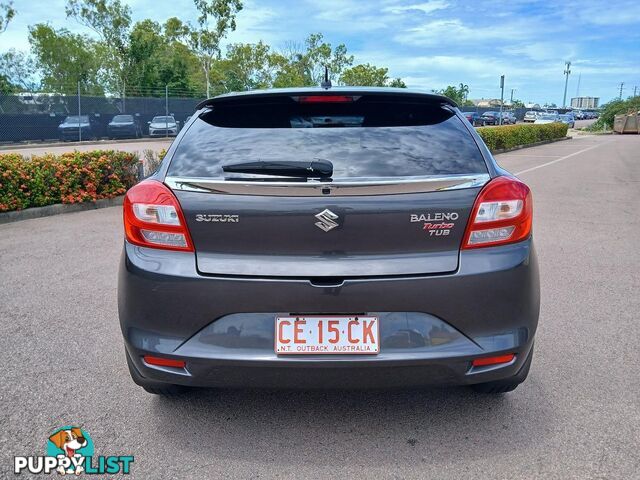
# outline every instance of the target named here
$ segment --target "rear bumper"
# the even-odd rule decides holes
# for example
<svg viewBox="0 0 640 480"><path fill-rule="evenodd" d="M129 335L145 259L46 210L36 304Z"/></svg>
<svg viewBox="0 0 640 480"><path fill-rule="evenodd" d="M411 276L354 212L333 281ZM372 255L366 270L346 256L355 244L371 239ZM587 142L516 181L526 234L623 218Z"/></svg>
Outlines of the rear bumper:
<svg viewBox="0 0 640 480"><path fill-rule="evenodd" d="M531 348L538 321L539 299L538 271L532 242L528 240L514 245L461 252L459 270L450 274L425 276L349 279L335 286L317 286L305 279L239 278L203 276L196 271L194 254L157 250L125 245L119 280L119 314L127 353L138 374L148 380L195 386L311 387L376 387L479 383L513 376L520 370ZM278 356L273 351L274 316L289 313L368 313L380 316L381 347L379 355ZM516 353L515 361L502 366L471 368L471 359L500 353ZM146 365L142 358L145 353L186 360L187 368L178 369Z"/></svg>

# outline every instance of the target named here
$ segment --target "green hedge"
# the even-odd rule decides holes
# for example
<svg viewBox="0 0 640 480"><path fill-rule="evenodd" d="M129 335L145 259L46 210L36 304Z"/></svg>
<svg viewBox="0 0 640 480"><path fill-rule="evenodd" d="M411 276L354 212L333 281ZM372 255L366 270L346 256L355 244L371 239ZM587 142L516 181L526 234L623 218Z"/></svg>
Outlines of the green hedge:
<svg viewBox="0 0 640 480"><path fill-rule="evenodd" d="M482 138L490 151L514 148L518 146L527 145L542 141L562 138L566 136L568 129L568 125L558 122L547 124L529 124L489 127L477 128L478 133Z"/></svg>
<svg viewBox="0 0 640 480"><path fill-rule="evenodd" d="M28 157L15 154L0 154L0 212L10 211L59 203L74 203L94 201L124 194L128 188L136 183L138 158L135 154L116 151L92 151Z"/></svg>

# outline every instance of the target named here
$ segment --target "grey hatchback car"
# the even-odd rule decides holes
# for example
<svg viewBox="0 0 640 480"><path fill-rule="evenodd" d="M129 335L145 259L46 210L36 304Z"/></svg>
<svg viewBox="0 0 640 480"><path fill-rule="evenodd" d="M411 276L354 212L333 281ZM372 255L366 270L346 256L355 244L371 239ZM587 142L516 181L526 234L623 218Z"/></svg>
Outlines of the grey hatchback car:
<svg viewBox="0 0 640 480"><path fill-rule="evenodd" d="M509 392L526 379L530 366L539 311L539 278L532 236L532 199L529 187L499 167L478 135L452 101L445 97L398 88L275 89L224 95L203 101L171 146L157 172L128 191L124 201L125 242L119 276L119 316L132 380L151 393L170 394L188 387L266 387L343 388L417 386L433 384L470 385L484 393Z"/></svg>

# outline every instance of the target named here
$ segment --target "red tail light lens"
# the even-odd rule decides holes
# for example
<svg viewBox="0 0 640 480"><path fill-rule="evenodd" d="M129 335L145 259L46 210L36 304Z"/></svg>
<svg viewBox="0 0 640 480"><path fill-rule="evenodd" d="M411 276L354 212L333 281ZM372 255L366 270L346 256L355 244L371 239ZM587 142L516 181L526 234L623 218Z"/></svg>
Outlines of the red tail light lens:
<svg viewBox="0 0 640 480"><path fill-rule="evenodd" d="M310 96L303 96L295 97L299 103L347 103L354 102L358 97L343 95L314 95Z"/></svg>
<svg viewBox="0 0 640 480"><path fill-rule="evenodd" d="M530 190L525 184L514 178L501 176L493 179L484 186L477 198L472 211L463 241L462 248L467 249L501 245L521 241L529 237L531 232L533 212L532 207L532 198Z"/></svg>
<svg viewBox="0 0 640 480"><path fill-rule="evenodd" d="M180 205L170 189L160 182L153 180L146 180L131 188L125 196L123 208L124 212L124 226L126 238L132 244L148 247L184 251L194 251L193 246Z"/></svg>

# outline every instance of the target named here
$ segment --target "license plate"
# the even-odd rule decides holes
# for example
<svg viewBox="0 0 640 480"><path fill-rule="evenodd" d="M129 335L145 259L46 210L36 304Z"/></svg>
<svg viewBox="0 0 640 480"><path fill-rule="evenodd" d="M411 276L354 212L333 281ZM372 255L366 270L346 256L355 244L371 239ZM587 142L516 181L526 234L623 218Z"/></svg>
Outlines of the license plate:
<svg viewBox="0 0 640 480"><path fill-rule="evenodd" d="M282 354L379 354L379 319L374 316L284 316L276 317L275 328L275 353Z"/></svg>

